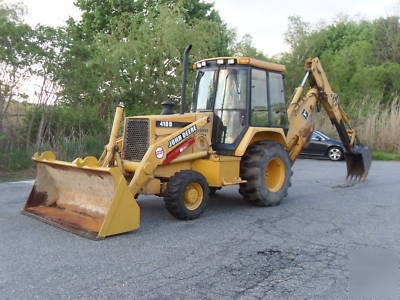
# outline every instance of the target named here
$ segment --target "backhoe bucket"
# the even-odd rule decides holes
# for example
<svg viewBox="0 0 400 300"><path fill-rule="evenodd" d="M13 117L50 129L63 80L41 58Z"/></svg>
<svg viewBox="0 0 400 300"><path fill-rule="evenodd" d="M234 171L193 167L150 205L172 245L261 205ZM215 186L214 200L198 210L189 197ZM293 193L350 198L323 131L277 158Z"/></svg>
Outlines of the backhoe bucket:
<svg viewBox="0 0 400 300"><path fill-rule="evenodd" d="M83 159L77 159L71 163L55 160L55 155L51 152L46 152L41 155L35 155L33 159L37 164L37 178L22 213L38 219L44 222L91 239L100 239L104 237L137 229L140 223L140 209L133 196L128 189L127 183L120 169L99 167L96 158L90 157Z"/></svg>
<svg viewBox="0 0 400 300"><path fill-rule="evenodd" d="M357 144L354 148L354 151L351 153L345 153L345 157L347 165L347 179L352 180L357 180L364 181L368 174L371 164L372 158L371 153L368 147L361 144Z"/></svg>

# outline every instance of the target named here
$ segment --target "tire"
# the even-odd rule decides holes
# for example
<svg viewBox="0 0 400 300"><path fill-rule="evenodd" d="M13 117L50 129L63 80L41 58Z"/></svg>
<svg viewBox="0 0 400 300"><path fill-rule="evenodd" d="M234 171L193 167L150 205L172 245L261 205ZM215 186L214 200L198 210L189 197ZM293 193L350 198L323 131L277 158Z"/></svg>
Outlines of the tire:
<svg viewBox="0 0 400 300"><path fill-rule="evenodd" d="M278 205L287 194L288 189L291 185L290 181L292 173L291 166L287 151L280 144L270 141L261 141L253 144L248 148L242 159L240 173L242 178L248 182L240 184L239 192L241 193L246 201L254 205L261 206L271 206Z"/></svg>
<svg viewBox="0 0 400 300"><path fill-rule="evenodd" d="M332 161L339 161L343 159L343 150L341 148L337 147L330 147L327 152L327 154L328 158Z"/></svg>
<svg viewBox="0 0 400 300"><path fill-rule="evenodd" d="M165 205L170 214L179 219L184 220L189 220L197 218L203 213L208 203L210 191L206 180L203 175L197 172L189 170L178 171L173 177L170 178L167 187L166 195L164 198Z"/></svg>

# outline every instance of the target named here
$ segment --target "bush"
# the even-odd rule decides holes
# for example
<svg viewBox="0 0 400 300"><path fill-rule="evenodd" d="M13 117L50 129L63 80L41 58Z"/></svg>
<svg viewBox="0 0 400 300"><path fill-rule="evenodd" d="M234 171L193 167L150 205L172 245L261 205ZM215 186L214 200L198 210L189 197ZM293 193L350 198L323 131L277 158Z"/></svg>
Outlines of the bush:
<svg viewBox="0 0 400 300"><path fill-rule="evenodd" d="M32 152L26 151L15 150L7 154L3 154L0 162L2 167L3 167L10 170L21 170L28 169L32 168L34 164L32 161Z"/></svg>

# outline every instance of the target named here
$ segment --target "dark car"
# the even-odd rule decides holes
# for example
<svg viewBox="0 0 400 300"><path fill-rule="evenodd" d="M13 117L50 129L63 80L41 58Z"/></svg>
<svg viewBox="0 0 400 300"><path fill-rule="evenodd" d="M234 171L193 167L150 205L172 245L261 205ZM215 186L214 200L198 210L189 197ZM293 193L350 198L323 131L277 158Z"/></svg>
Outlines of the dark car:
<svg viewBox="0 0 400 300"><path fill-rule="evenodd" d="M342 143L339 141L332 139L319 131L313 131L311 138L307 147L303 148L301 155L305 156L326 157L333 161L338 161L344 159L344 149Z"/></svg>

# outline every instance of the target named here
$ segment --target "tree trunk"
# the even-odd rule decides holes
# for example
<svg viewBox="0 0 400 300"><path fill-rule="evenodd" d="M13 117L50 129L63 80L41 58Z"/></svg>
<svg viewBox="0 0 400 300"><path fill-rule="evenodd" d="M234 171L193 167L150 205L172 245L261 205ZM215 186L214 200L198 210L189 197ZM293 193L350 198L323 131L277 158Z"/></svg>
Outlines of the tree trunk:
<svg viewBox="0 0 400 300"><path fill-rule="evenodd" d="M36 115L36 112L33 110L29 120L28 130L27 134L26 143L26 150L28 150L31 144L32 129L34 120Z"/></svg>
<svg viewBox="0 0 400 300"><path fill-rule="evenodd" d="M45 122L45 110L42 111L42 112L40 121L37 134L36 141L36 146L37 148L41 146L43 139L43 134Z"/></svg>

